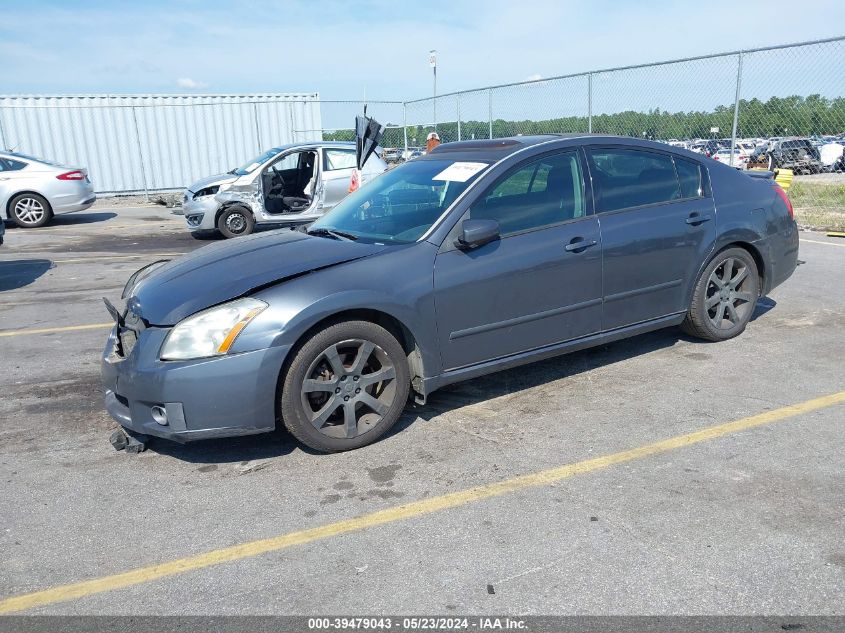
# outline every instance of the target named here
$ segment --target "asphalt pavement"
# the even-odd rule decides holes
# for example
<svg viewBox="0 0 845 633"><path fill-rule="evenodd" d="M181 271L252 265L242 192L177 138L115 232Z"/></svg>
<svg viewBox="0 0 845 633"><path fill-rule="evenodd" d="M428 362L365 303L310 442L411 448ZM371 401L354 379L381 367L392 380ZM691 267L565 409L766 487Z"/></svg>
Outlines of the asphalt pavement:
<svg viewBox="0 0 845 633"><path fill-rule="evenodd" d="M98 361L110 321L100 297L118 298L126 280L137 267L215 243L195 240L169 209L140 207L69 215L40 230L9 228L0 251L0 530L0 611L33 614L366 614L414 613L605 614L844 614L845 590L845 240L802 232L800 266L790 280L759 301L754 319L743 336L717 345L689 339L673 328L448 387L433 395L426 406L409 406L393 432L377 444L344 454L322 455L306 450L282 430L263 436L180 445L156 440L139 456L114 451L107 441L114 424L103 410ZM8 600L47 591L25 603Z"/></svg>

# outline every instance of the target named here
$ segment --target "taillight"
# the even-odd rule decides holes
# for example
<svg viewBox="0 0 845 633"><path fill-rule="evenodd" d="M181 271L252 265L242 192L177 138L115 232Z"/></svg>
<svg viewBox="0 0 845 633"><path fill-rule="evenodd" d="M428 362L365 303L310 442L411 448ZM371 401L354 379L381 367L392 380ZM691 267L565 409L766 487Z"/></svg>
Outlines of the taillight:
<svg viewBox="0 0 845 633"><path fill-rule="evenodd" d="M71 181L75 181L84 180L86 176L81 170L75 170L59 174L56 178L60 180Z"/></svg>
<svg viewBox="0 0 845 633"><path fill-rule="evenodd" d="M790 219L794 219L794 211L793 206L785 191L779 184L775 183L774 187L777 194L783 201L787 208Z"/></svg>

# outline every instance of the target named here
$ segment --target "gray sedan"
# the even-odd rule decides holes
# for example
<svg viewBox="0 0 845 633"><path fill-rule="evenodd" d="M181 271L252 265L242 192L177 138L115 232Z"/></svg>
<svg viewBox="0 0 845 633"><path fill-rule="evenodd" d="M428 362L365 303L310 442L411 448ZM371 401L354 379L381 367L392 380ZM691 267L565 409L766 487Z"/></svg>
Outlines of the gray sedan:
<svg viewBox="0 0 845 633"><path fill-rule="evenodd" d="M630 138L599 136L536 136L443 144L427 155L385 173L344 200L304 232L282 230L206 247L176 260L157 263L136 273L125 287L126 309L109 308L116 320L101 360L107 410L131 434L153 435L178 441L266 432L281 423L305 444L323 452L361 447L383 436L398 419L411 392L418 403L443 385L673 325L708 341L723 341L744 332L759 298L792 275L797 263L798 235L789 200L768 172L741 172L680 148Z"/></svg>
<svg viewBox="0 0 845 633"><path fill-rule="evenodd" d="M5 218L12 220L20 227L29 228L39 227L48 223L55 215L79 211L89 208L97 199L86 169L64 165L22 154L6 152L0 154L0 219Z"/></svg>

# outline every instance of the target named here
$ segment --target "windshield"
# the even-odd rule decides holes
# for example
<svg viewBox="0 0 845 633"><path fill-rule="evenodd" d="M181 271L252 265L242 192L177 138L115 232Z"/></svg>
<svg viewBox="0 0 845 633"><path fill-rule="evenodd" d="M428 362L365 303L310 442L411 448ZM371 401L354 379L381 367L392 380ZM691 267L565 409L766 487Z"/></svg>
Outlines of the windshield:
<svg viewBox="0 0 845 633"><path fill-rule="evenodd" d="M424 234L457 197L489 166L487 162L458 162L451 160L421 160L410 163L406 163L381 175L344 199L333 209L311 226L310 232L326 229L347 234L354 239L378 242L406 243L415 241Z"/></svg>
<svg viewBox="0 0 845 633"><path fill-rule="evenodd" d="M230 171L229 173L236 175L241 176L251 173L267 161L281 152L281 148L274 148L265 152L259 156L241 166Z"/></svg>

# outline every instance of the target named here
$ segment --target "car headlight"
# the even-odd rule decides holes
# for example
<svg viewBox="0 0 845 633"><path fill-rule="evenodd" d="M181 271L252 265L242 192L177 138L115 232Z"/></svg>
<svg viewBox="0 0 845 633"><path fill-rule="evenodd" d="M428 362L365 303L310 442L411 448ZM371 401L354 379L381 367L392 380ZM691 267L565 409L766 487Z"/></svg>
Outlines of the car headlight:
<svg viewBox="0 0 845 633"><path fill-rule="evenodd" d="M178 323L168 335L162 347L160 354L160 360L182 360L212 357L226 354L242 330L259 314L269 306L265 302L251 298L243 298L205 310L189 317Z"/></svg>
<svg viewBox="0 0 845 633"><path fill-rule="evenodd" d="M200 190L193 195L194 199L207 196L214 195L218 193L220 189L220 185L213 185L215 186L210 186Z"/></svg>

